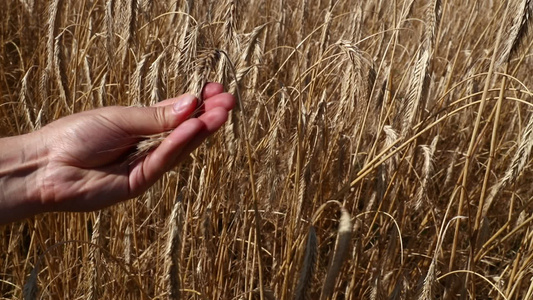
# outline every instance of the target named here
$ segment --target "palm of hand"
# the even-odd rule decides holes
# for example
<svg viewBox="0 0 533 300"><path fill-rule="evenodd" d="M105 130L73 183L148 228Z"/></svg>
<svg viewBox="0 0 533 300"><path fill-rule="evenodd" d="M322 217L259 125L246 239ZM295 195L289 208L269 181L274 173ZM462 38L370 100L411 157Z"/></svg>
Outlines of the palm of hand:
<svg viewBox="0 0 533 300"><path fill-rule="evenodd" d="M127 159L127 153L139 138L128 133L114 122L98 114L98 110L66 117L51 124L49 130L68 128L68 130L59 130L50 140L48 147L50 153L48 166L44 181L46 186L50 188L44 198L53 201L61 198L61 206L68 204L65 210L94 210L136 195L129 190L129 179L130 163ZM123 108L111 108L114 110Z"/></svg>

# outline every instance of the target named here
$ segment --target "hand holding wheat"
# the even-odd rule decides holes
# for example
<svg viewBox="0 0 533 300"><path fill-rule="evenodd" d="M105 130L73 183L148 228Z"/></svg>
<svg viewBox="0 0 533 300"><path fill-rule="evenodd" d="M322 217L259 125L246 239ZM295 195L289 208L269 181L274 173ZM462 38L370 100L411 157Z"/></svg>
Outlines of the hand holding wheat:
<svg viewBox="0 0 533 300"><path fill-rule="evenodd" d="M10 147L1 147L0 154L11 162L24 161L20 164L14 164L7 173L6 180L0 180L7 185L6 191L14 191L14 195L0 194L0 212L10 212L9 216L0 214L0 223L7 222L46 210L85 211L99 209L136 196L145 191L166 172L183 160L210 135L222 126L227 119L228 113L235 105L235 99L231 94L223 93L223 87L219 84L210 83L203 89L203 113L197 117L191 117L197 108L197 100L195 96L187 94L177 98L163 101L152 107L108 107L72 115L56 121L31 134L10 138ZM159 145L144 156L131 161L131 151L137 151L136 146L144 137L171 131ZM22 185L15 194L17 185ZM21 147L13 147L14 143ZM33 167L30 171L27 166Z"/></svg>

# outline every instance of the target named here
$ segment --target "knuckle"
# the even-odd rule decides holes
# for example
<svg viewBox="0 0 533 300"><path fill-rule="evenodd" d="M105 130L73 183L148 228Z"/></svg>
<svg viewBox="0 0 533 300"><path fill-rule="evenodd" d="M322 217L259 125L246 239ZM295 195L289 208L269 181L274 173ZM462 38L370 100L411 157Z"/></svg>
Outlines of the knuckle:
<svg viewBox="0 0 533 300"><path fill-rule="evenodd" d="M165 111L165 107L155 107L152 111L153 117L160 126L164 129L170 129L171 125L168 117Z"/></svg>

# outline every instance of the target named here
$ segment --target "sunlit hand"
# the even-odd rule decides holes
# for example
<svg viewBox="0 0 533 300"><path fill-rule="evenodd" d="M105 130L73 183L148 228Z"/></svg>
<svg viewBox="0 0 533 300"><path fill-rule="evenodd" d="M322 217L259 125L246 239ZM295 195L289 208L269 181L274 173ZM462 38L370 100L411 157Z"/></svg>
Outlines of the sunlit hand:
<svg viewBox="0 0 533 300"><path fill-rule="evenodd" d="M197 100L194 96L186 94L174 99L165 100L153 107L107 107L75 114L58 120L29 135L15 138L32 139L36 150L28 149L27 143L23 143L24 164L28 165L28 159L34 162L36 166L35 170L25 170L26 183L35 186L25 187L26 196L23 202L39 202L43 211L89 211L105 207L141 194L160 178L163 174L183 160L211 134L221 127L227 119L228 113L235 105L235 98L230 94L224 93L221 84L210 83L206 86L203 93L204 103L204 113L195 118L189 118L197 108ZM131 154L138 142L145 136L159 133L173 129L172 133L153 151L146 156L132 162ZM11 205L22 217L40 212L33 209L24 210L19 204L7 199L4 192L2 208L2 194L0 194L0 222L9 218L4 214ZM13 177L21 178L21 171L15 169L10 172L0 169L0 189L7 184L17 184ZM0 159L2 155L0 147Z"/></svg>

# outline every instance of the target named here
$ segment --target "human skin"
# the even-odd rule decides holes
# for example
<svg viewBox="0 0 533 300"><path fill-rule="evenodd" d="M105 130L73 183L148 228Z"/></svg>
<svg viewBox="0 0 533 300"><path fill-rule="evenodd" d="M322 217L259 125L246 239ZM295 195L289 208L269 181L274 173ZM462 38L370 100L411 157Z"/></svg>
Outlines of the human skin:
<svg viewBox="0 0 533 300"><path fill-rule="evenodd" d="M235 106L235 99L230 93L224 93L222 85L210 82L203 90L204 111L199 117L191 117L197 106L198 101L194 96L187 94L163 101L152 107L107 107L84 112L65 117L51 123L39 130L28 134L0 139L0 224L4 224L45 212L58 211L91 211L103 208L140 195L152 185L166 172L181 162L209 136L221 127L228 118L228 112ZM160 133L169 130L174 131L153 151L143 158L131 162L131 152L139 140L144 136Z"/></svg>

